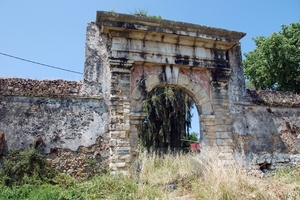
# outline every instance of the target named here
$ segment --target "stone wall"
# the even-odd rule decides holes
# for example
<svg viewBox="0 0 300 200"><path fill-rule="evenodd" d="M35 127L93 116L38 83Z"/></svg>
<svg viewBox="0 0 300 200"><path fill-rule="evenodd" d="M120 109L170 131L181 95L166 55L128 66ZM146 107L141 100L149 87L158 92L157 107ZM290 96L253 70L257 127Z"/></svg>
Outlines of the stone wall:
<svg viewBox="0 0 300 200"><path fill-rule="evenodd" d="M255 169L259 168L270 169L300 165L300 95L294 94L290 92L266 91L252 91L246 90L241 56L240 46L236 46L229 51L230 59L231 73L228 85L228 96L232 129L232 133L231 137L234 144L234 150L245 155L248 164Z"/></svg>
<svg viewBox="0 0 300 200"><path fill-rule="evenodd" d="M86 95L81 95L80 91L82 86L81 82L57 80L47 80L41 81L26 79L0 79L0 133L2 132L5 139L3 145L3 153L13 149L36 148L50 159L54 167L62 171L78 175L90 172L91 163L99 169L103 167L108 167L110 160L110 152L108 132L108 108L102 97L89 97Z"/></svg>
<svg viewBox="0 0 300 200"><path fill-rule="evenodd" d="M83 83L75 81L57 80L44 80L42 81L30 79L14 78L8 78L6 79L0 79L0 94L6 96L25 96L46 97L73 96L77 96L81 89Z"/></svg>
<svg viewBox="0 0 300 200"><path fill-rule="evenodd" d="M259 167L271 169L282 167L288 167L295 166L300 164L300 111L299 102L300 95L293 94L288 92L253 91L252 92L248 91L248 96L244 99L248 101L235 103L235 111L240 111L238 112L232 113L233 123L233 139L235 143L235 148L240 151L245 155L248 162Z"/></svg>

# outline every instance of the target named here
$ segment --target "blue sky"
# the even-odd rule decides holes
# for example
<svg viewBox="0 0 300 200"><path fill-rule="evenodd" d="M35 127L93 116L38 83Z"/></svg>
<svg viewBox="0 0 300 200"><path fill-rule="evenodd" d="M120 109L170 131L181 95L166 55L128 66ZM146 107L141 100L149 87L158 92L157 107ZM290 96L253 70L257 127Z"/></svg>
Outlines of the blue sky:
<svg viewBox="0 0 300 200"><path fill-rule="evenodd" d="M10 0L2 0L0 3L0 53L3 53L54 66L69 69L74 71L83 72L84 60L86 25L89 22L96 20L96 10L107 11L113 9L117 12L122 13L130 13L139 8L147 9L150 15L160 15L165 19L186 22L220 28L244 32L248 34L241 41L242 49L243 53L253 50L255 46L251 38L263 35L268 36L275 32L279 31L282 24L287 24L300 21L300 0L181 0L125 0L47 0L28 0L24 1ZM56 79L81 80L83 75L66 72L24 62L0 55L0 77L17 77L39 79ZM197 123L193 121L193 131L198 131Z"/></svg>

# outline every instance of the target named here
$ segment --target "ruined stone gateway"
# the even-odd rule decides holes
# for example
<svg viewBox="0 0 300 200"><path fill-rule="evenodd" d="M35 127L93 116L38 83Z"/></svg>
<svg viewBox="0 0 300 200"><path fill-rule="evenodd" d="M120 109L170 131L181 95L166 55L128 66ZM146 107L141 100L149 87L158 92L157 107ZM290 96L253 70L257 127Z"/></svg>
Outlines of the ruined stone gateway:
<svg viewBox="0 0 300 200"><path fill-rule="evenodd" d="M2 154L8 150L40 146L40 151L46 155L55 167L62 171L74 174L84 173L88 159L94 159L97 169L109 166L112 170L127 171L138 155L139 128L145 116L142 105L147 93L156 87L170 85L181 89L193 98L198 111L202 143L209 146L217 146L223 159L229 159L232 152L236 150L244 152L248 161L254 160L258 166L267 163L269 167L293 166L300 162L300 108L294 104L272 104L256 92L248 92L245 88L240 44L239 40L245 35L244 33L185 23L138 16L99 11L95 22L89 23L87 27L84 77L81 82L59 80L47 81L40 81L24 79L0 79L0 134L2 131ZM299 100L297 95L293 100Z"/></svg>

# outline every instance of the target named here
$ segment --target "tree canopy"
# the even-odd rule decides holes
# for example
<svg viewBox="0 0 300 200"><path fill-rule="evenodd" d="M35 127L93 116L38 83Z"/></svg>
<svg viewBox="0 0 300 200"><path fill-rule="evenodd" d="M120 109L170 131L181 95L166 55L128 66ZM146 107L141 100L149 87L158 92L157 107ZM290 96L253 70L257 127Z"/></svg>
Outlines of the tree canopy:
<svg viewBox="0 0 300 200"><path fill-rule="evenodd" d="M189 134L189 130L191 126L191 119L192 117L191 110L193 106L193 101L185 92L180 89L174 87L167 86L156 88L149 92L145 101L144 102L144 108L147 116L142 128L141 135L142 142L145 147L164 148L175 148L181 147L181 139L186 138Z"/></svg>
<svg viewBox="0 0 300 200"><path fill-rule="evenodd" d="M246 79L257 89L268 90L291 91L295 93L300 93L300 23L292 23L289 25L282 25L281 29L278 33L274 33L269 37L261 36L253 39L256 45L256 49L255 50L244 54L246 58L243 62L244 66Z"/></svg>

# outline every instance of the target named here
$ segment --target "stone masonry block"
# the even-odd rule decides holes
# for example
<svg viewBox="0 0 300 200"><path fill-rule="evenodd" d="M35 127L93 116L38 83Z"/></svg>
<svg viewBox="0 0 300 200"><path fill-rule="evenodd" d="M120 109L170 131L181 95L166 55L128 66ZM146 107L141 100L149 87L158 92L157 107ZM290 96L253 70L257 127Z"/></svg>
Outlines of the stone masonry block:
<svg viewBox="0 0 300 200"><path fill-rule="evenodd" d="M209 96L205 95L207 96L203 96L205 97L200 100L200 104L202 104L210 101L210 100Z"/></svg>
<svg viewBox="0 0 300 200"><path fill-rule="evenodd" d="M230 139L216 139L215 144L218 146L229 146L233 145L233 141Z"/></svg>
<svg viewBox="0 0 300 200"><path fill-rule="evenodd" d="M136 125L130 125L130 131L133 132L137 132L137 128Z"/></svg>
<svg viewBox="0 0 300 200"><path fill-rule="evenodd" d="M213 113L212 107L210 102L207 102L201 105L201 111L202 113L200 114L208 114L208 115Z"/></svg>
<svg viewBox="0 0 300 200"><path fill-rule="evenodd" d="M142 103L143 102L138 101L133 99L131 102L131 112L136 112L137 113L141 111L142 111L143 106Z"/></svg>
<svg viewBox="0 0 300 200"><path fill-rule="evenodd" d="M227 139L231 138L232 134L231 132L216 132L216 138L221 139Z"/></svg>
<svg viewBox="0 0 300 200"><path fill-rule="evenodd" d="M225 112L215 111L214 114L216 117L230 117L230 113L229 112Z"/></svg>
<svg viewBox="0 0 300 200"><path fill-rule="evenodd" d="M215 124L218 125L230 125L232 122L231 117L216 117L215 120Z"/></svg>
<svg viewBox="0 0 300 200"><path fill-rule="evenodd" d="M121 161L125 161L126 163L130 162L131 158L131 156L129 155L122 155L124 156L120 156L119 158Z"/></svg>
<svg viewBox="0 0 300 200"><path fill-rule="evenodd" d="M131 119L130 122L131 125L140 125L141 124L141 120Z"/></svg>
<svg viewBox="0 0 300 200"><path fill-rule="evenodd" d="M207 133L204 137L207 139L216 140L216 137L214 133Z"/></svg>
<svg viewBox="0 0 300 200"><path fill-rule="evenodd" d="M212 133L216 132L215 131L215 126L209 126L205 125L207 126L201 126L201 130L205 131L209 133L211 132Z"/></svg>
<svg viewBox="0 0 300 200"><path fill-rule="evenodd" d="M200 85L192 81L190 81L187 87L187 89L193 93L193 94L197 94L202 88Z"/></svg>
<svg viewBox="0 0 300 200"><path fill-rule="evenodd" d="M209 146L213 146L215 142L215 140L213 139L206 139L206 140L205 144Z"/></svg>
<svg viewBox="0 0 300 200"><path fill-rule="evenodd" d="M131 105L130 101L123 101L124 111L126 112L130 112L130 103Z"/></svg>
<svg viewBox="0 0 300 200"><path fill-rule="evenodd" d="M228 99L212 99L211 102L213 105L221 105L228 106L229 104L229 103Z"/></svg>
<svg viewBox="0 0 300 200"><path fill-rule="evenodd" d="M139 86L137 86L133 91L132 96L131 94L131 99L136 99L137 100L143 98L142 91L143 89Z"/></svg>
<svg viewBox="0 0 300 200"><path fill-rule="evenodd" d="M130 112L130 110L128 109L124 109L124 112L123 117L125 117L127 115L129 118Z"/></svg>
<svg viewBox="0 0 300 200"><path fill-rule="evenodd" d="M149 77L146 79L146 89L149 93L156 85L159 85L160 81L158 76L157 75L153 75Z"/></svg>
<svg viewBox="0 0 300 200"><path fill-rule="evenodd" d="M228 132L232 131L232 127L229 125L216 125L215 128L216 131L219 132Z"/></svg>
<svg viewBox="0 0 300 200"><path fill-rule="evenodd" d="M115 124L116 131L123 131L124 130L123 125L124 124Z"/></svg>
<svg viewBox="0 0 300 200"><path fill-rule="evenodd" d="M117 139L117 143L119 147L130 147L130 141L127 139Z"/></svg>
<svg viewBox="0 0 300 200"><path fill-rule="evenodd" d="M207 95L204 89L200 89L202 90L198 90L200 91L198 92L194 95L195 103L198 104L205 103L203 102L207 101L205 100L210 98L207 98Z"/></svg>
<svg viewBox="0 0 300 200"><path fill-rule="evenodd" d="M111 139L110 144L110 146L115 146L113 147L117 146L117 140L115 139Z"/></svg>
<svg viewBox="0 0 300 200"><path fill-rule="evenodd" d="M214 126L215 124L215 122L213 121L206 121L205 124L207 126Z"/></svg>
<svg viewBox="0 0 300 200"><path fill-rule="evenodd" d="M222 112L226 111L229 112L229 107L228 106L218 105L211 105L213 106L213 110L216 111Z"/></svg>
<svg viewBox="0 0 300 200"><path fill-rule="evenodd" d="M213 115L208 115L204 114L203 116L201 113L200 117L200 121L204 123L205 125L205 122L210 121L214 121L215 120L215 116Z"/></svg>
<svg viewBox="0 0 300 200"><path fill-rule="evenodd" d="M126 123L130 123L130 113L124 113L124 122Z"/></svg>
<svg viewBox="0 0 300 200"><path fill-rule="evenodd" d="M212 99L228 99L228 93L218 92L212 92Z"/></svg>
<svg viewBox="0 0 300 200"><path fill-rule="evenodd" d="M126 131L111 131L111 138L116 138L114 139L119 138L125 138L126 136Z"/></svg>
<svg viewBox="0 0 300 200"><path fill-rule="evenodd" d="M138 144L139 139L137 138L131 138L130 141L130 146L132 147L136 147Z"/></svg>
<svg viewBox="0 0 300 200"><path fill-rule="evenodd" d="M187 86L189 84L190 80L188 77L180 73L179 72L178 79L178 85Z"/></svg>
<svg viewBox="0 0 300 200"><path fill-rule="evenodd" d="M124 129L122 130L129 131L131 127L130 128L130 124L124 124L123 127Z"/></svg>
<svg viewBox="0 0 300 200"><path fill-rule="evenodd" d="M129 138L133 139L131 138L138 139L138 132L136 131L131 131L129 137Z"/></svg>
<svg viewBox="0 0 300 200"><path fill-rule="evenodd" d="M115 166L118 168L122 168L126 167L126 162L118 162L120 163L115 163Z"/></svg>

